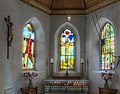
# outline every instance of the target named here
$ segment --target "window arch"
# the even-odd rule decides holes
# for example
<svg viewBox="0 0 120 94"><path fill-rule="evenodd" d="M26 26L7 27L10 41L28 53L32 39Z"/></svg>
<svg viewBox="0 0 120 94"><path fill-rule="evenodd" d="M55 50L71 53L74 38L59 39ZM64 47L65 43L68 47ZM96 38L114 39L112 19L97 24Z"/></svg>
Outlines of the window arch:
<svg viewBox="0 0 120 94"><path fill-rule="evenodd" d="M114 58L115 53L114 55L115 49L115 47L114 36L115 38L114 34L114 30L113 26L109 23L106 23L103 27L101 34L102 41L101 42L101 57L102 65L102 69L106 70L107 69L111 69L111 70L115 69L115 64L114 66L115 60L115 56Z"/></svg>
<svg viewBox="0 0 120 94"><path fill-rule="evenodd" d="M74 50L75 46L74 48L75 45L74 40L74 36L73 32L69 29L68 28L66 29L60 33L60 51L59 49L60 53L60 69L74 69Z"/></svg>
<svg viewBox="0 0 120 94"><path fill-rule="evenodd" d="M68 22L66 22L60 26L59 27L56 31L55 35L55 39L53 40L55 40L54 45L54 67L53 65L54 71L53 69L54 76L65 76L66 72L66 68L68 68L68 67L66 67L62 69L60 68L61 66L60 59L61 61L60 48L60 43L61 33L62 35L64 31L67 30L72 34L74 35L74 39L73 37L74 41L73 54L72 54L74 58L72 58L73 60L72 64L73 63L72 65L71 63L72 67L71 68L69 67L68 72L70 77L71 76L79 76L81 71L80 68L81 68L80 63L80 54L81 56L80 51L80 35L76 27L72 24ZM65 62L65 59L64 60Z"/></svg>
<svg viewBox="0 0 120 94"><path fill-rule="evenodd" d="M34 51L35 37L33 26L32 27L31 23L27 23L24 28L23 30L22 41L22 69L31 70L29 69L34 69L34 53L35 55Z"/></svg>

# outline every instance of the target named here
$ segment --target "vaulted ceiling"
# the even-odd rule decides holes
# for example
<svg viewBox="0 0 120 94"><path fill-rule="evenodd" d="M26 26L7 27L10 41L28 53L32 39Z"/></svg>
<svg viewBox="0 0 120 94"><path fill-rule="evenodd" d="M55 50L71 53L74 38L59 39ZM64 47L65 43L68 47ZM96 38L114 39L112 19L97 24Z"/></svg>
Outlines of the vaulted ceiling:
<svg viewBox="0 0 120 94"><path fill-rule="evenodd" d="M70 14L77 15L84 15L92 12L99 9L110 5L119 1L120 0L20 0L28 4L41 10L51 15L66 15Z"/></svg>

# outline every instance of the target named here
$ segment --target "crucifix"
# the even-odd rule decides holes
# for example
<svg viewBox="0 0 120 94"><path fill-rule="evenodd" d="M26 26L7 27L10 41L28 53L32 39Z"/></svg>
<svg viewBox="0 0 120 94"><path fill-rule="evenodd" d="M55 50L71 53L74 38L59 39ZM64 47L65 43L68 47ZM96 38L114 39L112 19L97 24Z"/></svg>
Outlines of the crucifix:
<svg viewBox="0 0 120 94"><path fill-rule="evenodd" d="M9 46L12 46L13 34L13 25L14 25L12 21L11 23L11 19L9 15L6 19L6 17L4 17L5 23L6 21L8 31L7 32L7 59L9 59Z"/></svg>

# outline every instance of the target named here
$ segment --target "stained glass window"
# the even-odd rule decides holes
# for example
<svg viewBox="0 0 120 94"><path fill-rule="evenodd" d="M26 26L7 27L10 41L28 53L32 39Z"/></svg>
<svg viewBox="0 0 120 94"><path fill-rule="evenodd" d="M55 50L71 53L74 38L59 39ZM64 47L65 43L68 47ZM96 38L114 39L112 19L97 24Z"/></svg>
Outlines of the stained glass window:
<svg viewBox="0 0 120 94"><path fill-rule="evenodd" d="M102 41L101 42L101 51L102 65L102 69L112 69L113 70L115 68L114 63L115 63L114 52L115 47L114 44L114 30L113 26L109 23L106 23L103 28L101 34Z"/></svg>
<svg viewBox="0 0 120 94"><path fill-rule="evenodd" d="M28 25L27 23L23 30L22 43L22 69L29 69L27 70L32 69L34 68L34 44L35 40L34 31L32 26L29 22Z"/></svg>
<svg viewBox="0 0 120 94"><path fill-rule="evenodd" d="M74 42L75 40L74 39L74 35L72 31L68 29L66 29L61 33L60 38L60 69L74 69L74 57L75 51L74 48L75 50L74 44L75 46Z"/></svg>

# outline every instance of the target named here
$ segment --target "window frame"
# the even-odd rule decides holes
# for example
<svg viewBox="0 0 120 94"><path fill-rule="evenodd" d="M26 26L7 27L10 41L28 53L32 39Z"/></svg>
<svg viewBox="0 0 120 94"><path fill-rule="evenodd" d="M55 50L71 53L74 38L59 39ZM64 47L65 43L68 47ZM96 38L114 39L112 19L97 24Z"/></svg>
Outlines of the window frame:
<svg viewBox="0 0 120 94"><path fill-rule="evenodd" d="M75 60L75 69L73 70L68 70L69 76L80 77L81 69L80 57L81 53L79 52L81 52L80 48L81 50L80 43L81 43L80 40L80 35L76 27L72 24L68 22L63 23L61 26L60 25L56 31L54 39L54 58L53 71L53 75L56 77L60 77L60 76L64 77L66 73L66 71L64 70L60 70L59 65L59 61L58 63L59 59L59 55L58 57L59 53L58 54L59 50L59 39L58 39L60 32L62 32L66 27L71 28L71 31L74 32L76 44L75 42L75 47L76 45L75 52L76 52L75 55L76 55Z"/></svg>

